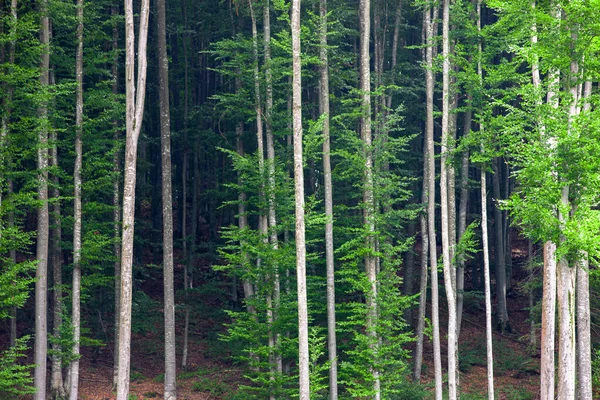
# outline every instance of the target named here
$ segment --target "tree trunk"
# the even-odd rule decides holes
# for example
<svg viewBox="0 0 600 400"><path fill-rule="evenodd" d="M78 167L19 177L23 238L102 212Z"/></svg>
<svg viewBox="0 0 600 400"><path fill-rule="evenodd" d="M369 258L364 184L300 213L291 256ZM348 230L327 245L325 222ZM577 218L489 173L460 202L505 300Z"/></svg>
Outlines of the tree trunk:
<svg viewBox="0 0 600 400"><path fill-rule="evenodd" d="M458 240L460 241L466 230L467 224L467 218L469 194L469 150L465 149L462 155L460 189L460 196L458 222ZM456 281L457 305L457 337L460 337L463 310L465 265L465 261L462 256L457 262ZM466 138L470 133L472 121L472 111L469 107L464 115L464 121L463 138ZM472 107L472 96L467 94L468 106Z"/></svg>
<svg viewBox="0 0 600 400"><path fill-rule="evenodd" d="M555 367L554 363L555 343L555 321L556 299L556 245L548 240L544 245L544 258L542 312L541 343L541 359L540 376L541 400L554 400L554 375Z"/></svg>
<svg viewBox="0 0 600 400"><path fill-rule="evenodd" d="M481 219L484 265L485 304L486 304L485 312L486 316L486 341L488 392L488 400L494 400L493 358L492 319L491 296L489 258L488 229L487 228L487 195L486 172L482 167L481 176ZM478 15L480 15L481 0L478 0Z"/></svg>
<svg viewBox="0 0 600 400"><path fill-rule="evenodd" d="M268 177L267 181L268 185L267 193L268 203L269 237L272 248L276 251L278 250L277 218L276 214L275 193L276 188L275 175L275 154L272 124L273 94L272 74L271 70L270 1L266 0L264 6L263 20L264 30L264 52L265 74L266 93L265 104L265 123L268 171ZM276 322L280 303L280 289L279 266L275 265L273 268L273 296L272 315L271 327ZM275 340L272 357L275 364L277 374L281 376L282 370L282 360L278 349L280 340L279 334L271 332L272 340ZM271 398L274 399L274 393Z"/></svg>
<svg viewBox="0 0 600 400"><path fill-rule="evenodd" d="M338 396L336 323L335 306L335 277L333 231L333 223L332 176L330 154L330 128L329 85L327 34L327 0L320 0L320 15L321 19L320 40L320 70L319 111L323 119L323 165L325 213L326 219L325 230L327 292L327 318L328 340L329 378L329 396L331 400L337 400Z"/></svg>
<svg viewBox="0 0 600 400"><path fill-rule="evenodd" d="M494 170L493 187L494 198L496 202L494 206L495 245L495 265L496 287L498 322L501 333L509 329L509 320L506 299L506 268L504 252L505 249L504 244L503 223L502 212L499 207L501 171L499 165L499 159L495 159L493 166Z"/></svg>
<svg viewBox="0 0 600 400"><path fill-rule="evenodd" d="M420 287L419 305L417 329L417 341L414 359L415 361L413 376L415 382L420 383L423 357L423 346L425 323L427 294L428 268L429 241L427 223L427 214L423 213L420 216L421 244L421 264ZM424 143L423 152L424 152L423 165L422 200L423 206L425 210L428 204L429 170L429 163L426 143Z"/></svg>
<svg viewBox="0 0 600 400"><path fill-rule="evenodd" d="M71 400L78 400L79 376L80 334L81 330L80 311L81 285L81 260L82 238L82 178L81 174L82 166L83 102L83 0L77 0L77 18L78 22L77 31L76 76L76 126L75 149L76 156L74 168L74 217L73 240L73 265L72 288L72 313L73 335L73 354L76 358L71 362L70 371L70 383L69 396Z"/></svg>
<svg viewBox="0 0 600 400"><path fill-rule="evenodd" d="M123 202L123 228L122 239L120 315L119 334L119 353L117 387L117 400L127 400L129 391L131 332L132 272L134 228L136 173L137 146L142 124L146 84L146 72L147 66L146 53L148 28L149 0L142 0L140 13L139 40L137 50L138 73L137 84L134 80L135 58L133 7L133 0L125 0L126 51L126 140Z"/></svg>
<svg viewBox="0 0 600 400"><path fill-rule="evenodd" d="M165 0L157 0L157 20L159 83L161 147L162 195L163 242L164 297L165 361L164 392L164 400L176 400L176 360L175 327L174 273L173 236L172 178L171 155L170 111L169 98L168 60L166 38L166 11Z"/></svg>
<svg viewBox="0 0 600 400"><path fill-rule="evenodd" d="M360 19L360 67L361 113L361 134L365 163L363 198L364 208L363 214L365 227L367 231L366 246L368 250L365 256L365 269L370 286L367 295L367 315L366 328L369 339L369 346L375 357L378 340L376 331L377 317L377 262L376 258L375 217L374 183L373 172L373 159L371 127L370 57L369 52L370 24L370 0L361 0L359 13ZM375 399L379 400L381 395L379 373L376 367L372 366L371 371L373 376ZM372 360L374 366L377 360Z"/></svg>
<svg viewBox="0 0 600 400"><path fill-rule="evenodd" d="M433 348L435 383L435 400L442 400L442 378L439 321L439 305L437 259L437 249L435 225L435 164L433 100L435 79L433 69L434 35L437 30L437 22L439 10L435 5L432 12L431 7L427 8L425 12L427 48L426 53L426 109L427 113L426 126L427 159L428 163L428 201L427 212L428 216L429 256L431 276L432 313L431 315L433 331Z"/></svg>
<svg viewBox="0 0 600 400"><path fill-rule="evenodd" d="M47 283L49 236L48 180L48 105L45 100L38 106L38 115L40 119L40 127L38 135L39 145L37 153L39 174L38 181L38 198L41 204L38 210L37 223L37 234L36 257L37 262L35 292L35 308L34 383L36 390L33 400L46 400L47 335ZM41 0L40 5L41 17L40 41L42 48L40 64L40 83L42 92L47 90L49 85L49 41L50 33L47 0Z"/></svg>
<svg viewBox="0 0 600 400"><path fill-rule="evenodd" d="M308 316L306 278L306 254L304 208L304 186L302 133L302 109L301 96L302 86L301 82L300 21L300 0L292 0L291 19L292 51L292 67L293 71L292 82L292 110L293 132L295 204L296 267L297 273L298 319L299 343L299 400L309 400L310 396L308 336Z"/></svg>
<svg viewBox="0 0 600 400"><path fill-rule="evenodd" d="M443 4L443 92L442 132L441 149L440 189L442 240L442 248L444 279L448 308L448 378L449 400L457 399L457 382L456 315L456 298L454 280L455 271L452 264L450 248L449 216L448 197L448 176L447 159L448 155L450 107L449 99L450 95L449 85L450 81L450 64L449 25L449 6L450 0L445 0Z"/></svg>

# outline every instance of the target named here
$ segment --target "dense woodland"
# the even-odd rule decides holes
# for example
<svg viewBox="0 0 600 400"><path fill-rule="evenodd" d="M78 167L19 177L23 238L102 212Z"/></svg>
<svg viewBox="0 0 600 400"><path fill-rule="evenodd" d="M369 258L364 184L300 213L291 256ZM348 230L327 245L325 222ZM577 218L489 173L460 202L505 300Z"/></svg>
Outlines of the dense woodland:
<svg viewBox="0 0 600 400"><path fill-rule="evenodd" d="M532 399L591 400L600 386L600 348L593 347L597 332L600 246L600 36L600 0L312 0L126 1L2 0L0 8L0 398L79 399L183 398L266 399ZM156 381L161 389L138 396L132 387L138 380ZM85 392L92 376L107 384L106 394ZM157 377L141 374L151 366ZM508 382L507 371L521 374Z"/></svg>

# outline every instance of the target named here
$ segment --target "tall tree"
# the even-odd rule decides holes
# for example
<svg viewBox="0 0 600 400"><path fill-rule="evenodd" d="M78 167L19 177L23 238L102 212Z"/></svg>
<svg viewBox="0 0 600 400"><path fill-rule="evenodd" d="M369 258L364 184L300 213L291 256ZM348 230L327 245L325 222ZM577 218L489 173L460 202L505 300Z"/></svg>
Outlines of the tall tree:
<svg viewBox="0 0 600 400"><path fill-rule="evenodd" d="M434 135L434 105L433 101L435 80L433 68L434 50L434 36L437 29L437 22L439 11L437 5L429 5L426 9L424 15L427 47L426 52L426 136L427 159L428 165L427 169L428 195L427 214L428 220L429 254L431 281L432 311L431 315L433 331L433 348L436 400L442 400L442 379L439 322L439 306L437 260L437 245L435 225L435 158Z"/></svg>
<svg viewBox="0 0 600 400"><path fill-rule="evenodd" d="M329 372L329 395L331 400L337 400L338 394L336 321L335 308L335 274L333 232L333 212L332 183L330 135L329 75L328 56L327 0L320 0L320 67L319 110L323 120L323 164L324 186L325 216L326 216L325 231L326 268L327 284L327 319Z"/></svg>
<svg viewBox="0 0 600 400"><path fill-rule="evenodd" d="M72 291L73 354L75 358L72 362L70 368L70 385L69 396L71 400L78 400L79 378L79 365L81 320L80 316L81 280L82 216L82 178L81 174L83 153L82 148L83 120L83 19L84 12L83 7L83 0L77 0L77 40L76 63L76 126L75 149L76 156L74 170L74 217L73 240L73 266Z"/></svg>
<svg viewBox="0 0 600 400"><path fill-rule="evenodd" d="M48 264L49 230L48 185L48 111L47 92L49 84L50 54L50 29L48 13L48 0L40 0L40 42L42 47L40 65L40 84L43 98L38 108L38 115L40 119L40 125L38 129L38 148L37 152L38 162L38 198L41 203L38 210L37 229L37 241L36 256L37 262L35 292L35 352L34 361L35 365L34 378L34 385L36 389L34 400L45 400L46 396L47 338L47 280Z"/></svg>
<svg viewBox="0 0 600 400"><path fill-rule="evenodd" d="M292 111L293 133L294 175L295 199L295 229L296 251L297 295L298 300L299 368L299 400L310 400L309 362L308 331L308 314L306 276L306 255L304 207L304 190L302 113L302 101L301 97L302 91L301 71L300 14L301 0L292 0L291 13L292 59Z"/></svg>
<svg viewBox="0 0 600 400"><path fill-rule="evenodd" d="M176 361L175 328L174 274L173 233L172 186L170 115L169 94L169 71L166 38L166 11L165 0L157 0L157 10L158 61L159 71L159 81L161 148L162 193L163 238L164 302L165 355L164 400L176 400Z"/></svg>
<svg viewBox="0 0 600 400"><path fill-rule="evenodd" d="M134 226L137 147L142 124L146 85L148 20L149 12L149 0L142 0L140 12L137 58L138 67L137 84L134 78L136 56L133 11L133 0L124 0L125 18L126 50L125 60L126 98L126 136L122 230L121 285L120 293L119 354L117 388L117 400L128 400L130 367L131 331L132 282L132 273Z"/></svg>

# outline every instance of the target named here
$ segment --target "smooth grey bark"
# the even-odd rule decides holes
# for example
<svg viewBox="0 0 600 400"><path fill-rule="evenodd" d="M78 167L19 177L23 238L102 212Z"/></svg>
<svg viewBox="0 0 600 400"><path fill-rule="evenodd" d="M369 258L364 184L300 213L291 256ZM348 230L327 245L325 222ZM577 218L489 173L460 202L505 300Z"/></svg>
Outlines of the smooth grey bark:
<svg viewBox="0 0 600 400"><path fill-rule="evenodd" d="M120 302L121 251L120 242L121 217L120 200L120 193L121 167L120 156L121 150L119 145L120 133L119 123L116 117L113 121L113 137L114 143L113 152L113 197L112 201L113 211L113 248L114 260L115 314L113 362L113 385L112 390L116 390L118 373L118 357ZM112 47L113 55L111 76L112 74L112 94L116 97L119 91L118 68L119 63L118 50L118 46L119 30L116 21L112 28ZM111 16L114 18L118 13L118 7L114 5L111 9Z"/></svg>
<svg viewBox="0 0 600 400"><path fill-rule="evenodd" d="M364 208L363 212L364 224L367 231L366 246L369 250L365 257L365 269L370 286L367 296L367 315L366 328L369 339L369 346L374 355L376 354L378 339L376 331L377 317L377 258L374 254L376 253L375 223L374 218L375 209L373 167L373 157L371 125L371 101L370 78L370 58L369 49L371 5L369 0L361 0L359 5L360 45L360 67L361 113L361 138L363 142L364 170L363 199ZM371 367L371 372L373 376L374 399L379 400L381 395L379 372L376 367ZM372 360L375 365L376 360Z"/></svg>
<svg viewBox="0 0 600 400"><path fill-rule="evenodd" d="M47 99L43 99L38 108L38 116L40 120L40 126L38 136L37 164L38 168L38 199L41 203L37 217L37 234L36 257L37 264L35 290L35 307L34 384L35 389L34 400L46 400L47 337L47 285L49 242L48 174L48 108ZM40 43L42 47L40 65L40 83L42 92L47 91L49 84L50 32L47 0L40 0Z"/></svg>
<svg viewBox="0 0 600 400"><path fill-rule="evenodd" d="M83 124L83 11L83 0L77 0L77 33L76 68L76 112L75 123L76 127L75 142L74 189L74 216L73 239L73 261L72 294L73 353L75 357L70 366L70 381L69 396L70 400L78 400L79 378L79 366L81 322L80 314L81 284L81 261L82 239L82 159L83 155L82 146Z"/></svg>
<svg viewBox="0 0 600 400"><path fill-rule="evenodd" d="M331 400L337 400L338 396L336 321L335 308L335 275L333 229L334 216L333 212L332 183L330 136L329 76L328 66L327 15L327 0L320 0L319 10L320 14L320 66L319 111L323 120L323 162L325 217L326 215L325 231L326 272L327 280L327 318L328 340L329 380L329 396Z"/></svg>
<svg viewBox="0 0 600 400"><path fill-rule="evenodd" d="M435 400L442 400L442 377L439 320L439 298L437 264L437 249L435 225L435 158L434 135L434 105L433 101L435 80L433 69L434 47L434 36L437 29L437 22L439 11L438 6L429 6L425 11L427 49L426 54L426 137L428 168L428 198L427 213L428 217L429 255L431 278L432 313L431 317L433 332L433 349L435 384Z"/></svg>
<svg viewBox="0 0 600 400"><path fill-rule="evenodd" d="M163 245L163 276L164 298L164 354L165 358L164 393L164 400L173 400L177 399L176 390L176 358L175 325L174 270L173 237L172 175L171 156L171 144L168 63L166 36L166 11L165 0L157 0L156 4L157 10L157 37L158 49L160 120L161 142L161 167L162 189Z"/></svg>
<svg viewBox="0 0 600 400"><path fill-rule="evenodd" d="M506 267L504 251L505 251L504 240L502 212L499 207L499 202L501 195L500 189L501 171L498 158L493 163L494 174L493 183L493 192L495 201L494 208L495 246L495 268L496 286L497 308L497 315L499 328L503 332L509 328L509 319L506 298L507 287L506 282Z"/></svg>
<svg viewBox="0 0 600 400"><path fill-rule="evenodd" d="M534 293L534 288L530 288L528 292L528 300L530 324L529 345L530 349L537 349L537 330L535 320L534 320L532 311L535 304ZM533 268L533 244L530 239L528 242L528 260L529 276L528 278L530 282L534 280L535 276Z"/></svg>
<svg viewBox="0 0 600 400"><path fill-rule="evenodd" d="M447 165L450 128L449 122L450 118L450 59L449 26L450 0L444 0L442 25L443 29L443 65L442 124L440 184L442 251L444 278L448 308L448 328L447 332L448 342L448 391L450 400L455 400L457 396L457 351L456 328L456 297L454 280L455 272L452 263L450 245L451 244L449 205L448 169Z"/></svg>
<svg viewBox="0 0 600 400"><path fill-rule="evenodd" d="M119 352L117 386L117 400L127 400L129 392L131 335L132 276L135 200L137 146L142 124L146 85L148 20L149 12L149 0L142 0L140 12L137 57L138 68L137 83L134 79L136 52L135 46L133 10L133 0L124 0L125 16L126 50L125 62L126 94L126 139L123 200L122 250L121 267L121 294L119 334Z"/></svg>
<svg viewBox="0 0 600 400"><path fill-rule="evenodd" d="M306 284L306 252L304 211L304 181L303 160L302 101L301 97L302 91L301 72L300 14L301 0L292 0L291 13L292 59L292 110L293 132L295 204L296 269L297 277L298 317L299 351L299 400L310 400L309 364L307 291Z"/></svg>

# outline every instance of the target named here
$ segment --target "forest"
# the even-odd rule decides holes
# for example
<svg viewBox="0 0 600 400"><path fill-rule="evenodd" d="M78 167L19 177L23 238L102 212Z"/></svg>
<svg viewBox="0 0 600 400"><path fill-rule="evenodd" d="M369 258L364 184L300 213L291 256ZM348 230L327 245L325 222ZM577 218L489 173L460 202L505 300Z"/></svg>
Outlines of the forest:
<svg viewBox="0 0 600 400"><path fill-rule="evenodd" d="M600 0L123 0L1 0L0 17L0 399L298 399L420 400L425 399L590 400L600 398L600 273L600 26Z"/></svg>

